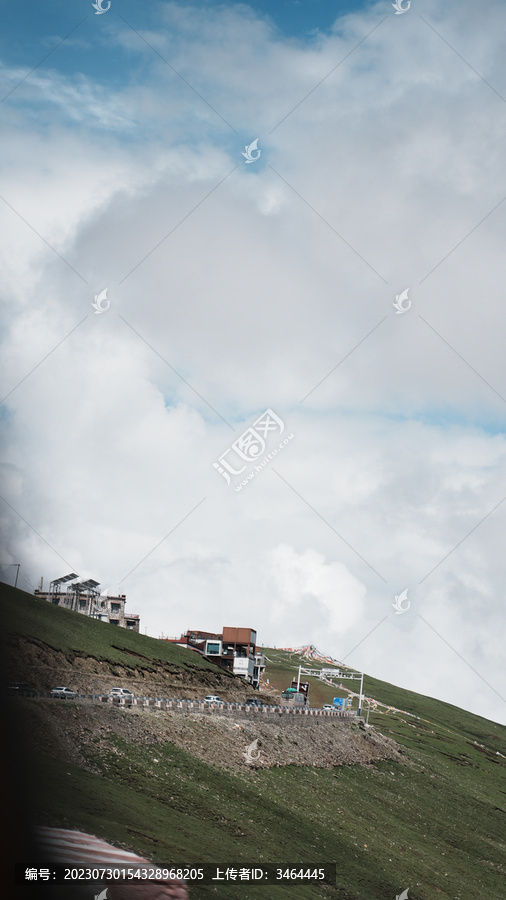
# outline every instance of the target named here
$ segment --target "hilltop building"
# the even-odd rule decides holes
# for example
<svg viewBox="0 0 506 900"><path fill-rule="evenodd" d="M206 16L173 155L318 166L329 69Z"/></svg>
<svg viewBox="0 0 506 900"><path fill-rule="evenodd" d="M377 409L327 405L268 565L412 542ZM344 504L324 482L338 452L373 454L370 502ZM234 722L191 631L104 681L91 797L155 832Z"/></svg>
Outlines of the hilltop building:
<svg viewBox="0 0 506 900"><path fill-rule="evenodd" d="M242 676L258 690L265 666L265 660L263 654L259 653L257 647L257 632L250 628L224 627L222 633L216 633L201 631L188 631L179 638L161 638L178 645L198 652L205 657L236 675Z"/></svg>
<svg viewBox="0 0 506 900"><path fill-rule="evenodd" d="M73 610L90 617L106 621L110 624L129 629L136 632L140 631L140 617L136 614L127 615L125 611L126 595L110 596L101 596L99 583L92 579L82 582L75 581L78 577L75 572L50 582L49 591L42 591L42 578L39 588L34 591L35 596L62 607Z"/></svg>

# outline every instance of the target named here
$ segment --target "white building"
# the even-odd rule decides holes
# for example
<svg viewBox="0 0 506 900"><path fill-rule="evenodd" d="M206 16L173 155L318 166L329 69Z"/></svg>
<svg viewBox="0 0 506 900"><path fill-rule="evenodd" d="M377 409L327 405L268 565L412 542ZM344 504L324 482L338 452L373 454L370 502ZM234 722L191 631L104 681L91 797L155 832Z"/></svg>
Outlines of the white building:
<svg viewBox="0 0 506 900"><path fill-rule="evenodd" d="M87 616L105 621L112 625L116 625L139 633L140 627L140 617L136 614L125 614L126 595L106 596L100 594L99 583L92 579L82 582L73 582L78 576L73 573L69 575L51 582L49 591L43 592L41 578L41 588L34 591L35 596L62 607L76 611ZM63 590L63 585L67 586Z"/></svg>

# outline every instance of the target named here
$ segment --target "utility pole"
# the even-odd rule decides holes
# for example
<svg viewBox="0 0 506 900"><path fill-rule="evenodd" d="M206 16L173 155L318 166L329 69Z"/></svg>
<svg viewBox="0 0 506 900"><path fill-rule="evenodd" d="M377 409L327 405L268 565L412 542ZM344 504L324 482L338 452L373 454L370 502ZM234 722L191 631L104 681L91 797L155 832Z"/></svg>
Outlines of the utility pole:
<svg viewBox="0 0 506 900"><path fill-rule="evenodd" d="M363 671L361 674L360 689L359 704L358 715L361 716L361 711L363 700Z"/></svg>
<svg viewBox="0 0 506 900"><path fill-rule="evenodd" d="M17 567L17 571L16 574L14 587L16 588L17 586L18 578L19 574L20 564L0 564L0 567L8 567L12 566Z"/></svg>

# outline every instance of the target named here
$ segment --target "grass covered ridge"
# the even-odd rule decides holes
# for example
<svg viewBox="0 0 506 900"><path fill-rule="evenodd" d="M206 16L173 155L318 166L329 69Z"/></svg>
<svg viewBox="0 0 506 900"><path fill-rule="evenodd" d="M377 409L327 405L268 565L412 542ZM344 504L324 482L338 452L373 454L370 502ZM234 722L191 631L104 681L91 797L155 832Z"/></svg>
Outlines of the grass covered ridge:
<svg viewBox="0 0 506 900"><path fill-rule="evenodd" d="M44 644L54 650L63 653L70 662L77 656L88 656L111 663L152 671L159 665L174 667L178 670L217 672L217 668L198 654L172 644L90 618L79 613L56 606L43 599L39 599L2 583L1 596L2 622L5 633ZM220 674L228 674L220 669Z"/></svg>

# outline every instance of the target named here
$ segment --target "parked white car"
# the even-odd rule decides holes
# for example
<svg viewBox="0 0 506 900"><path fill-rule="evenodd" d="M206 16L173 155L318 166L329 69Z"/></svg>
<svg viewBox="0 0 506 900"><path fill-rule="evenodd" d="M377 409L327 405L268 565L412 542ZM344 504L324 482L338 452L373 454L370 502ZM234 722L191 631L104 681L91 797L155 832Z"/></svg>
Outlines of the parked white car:
<svg viewBox="0 0 506 900"><path fill-rule="evenodd" d="M75 699L76 693L71 689L67 687L57 687L51 690L51 697L61 699Z"/></svg>
<svg viewBox="0 0 506 900"><path fill-rule="evenodd" d="M209 695L204 698L204 702L209 703L222 703L224 702L219 696L215 695Z"/></svg>
<svg viewBox="0 0 506 900"><path fill-rule="evenodd" d="M133 701L135 695L128 689L123 688L119 687L115 687L110 690L108 694L109 698L116 698Z"/></svg>

